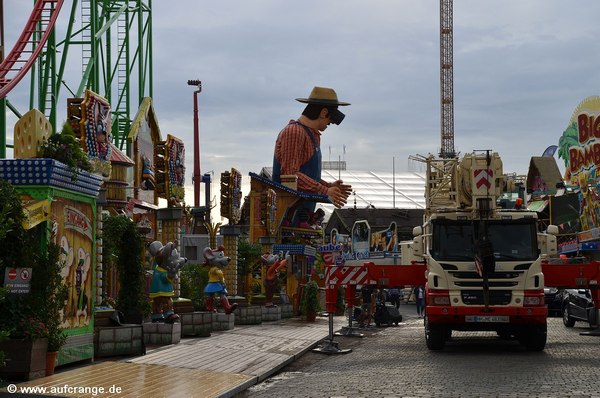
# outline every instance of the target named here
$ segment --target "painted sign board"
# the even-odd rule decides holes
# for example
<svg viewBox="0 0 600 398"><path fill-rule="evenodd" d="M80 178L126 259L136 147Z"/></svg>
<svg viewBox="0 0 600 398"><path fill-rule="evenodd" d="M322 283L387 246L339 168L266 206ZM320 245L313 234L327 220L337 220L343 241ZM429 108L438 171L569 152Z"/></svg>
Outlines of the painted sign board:
<svg viewBox="0 0 600 398"><path fill-rule="evenodd" d="M5 270L4 286L8 291L9 295L10 294L22 295L30 293L30 285L32 272L32 268L17 268L7 267Z"/></svg>
<svg viewBox="0 0 600 398"><path fill-rule="evenodd" d="M28 203L23 203L24 207L25 218L23 222L23 228L28 230L36 226L42 222L49 220L51 216L51 204L49 200L41 200L39 201L32 201Z"/></svg>
<svg viewBox="0 0 600 398"><path fill-rule="evenodd" d="M397 226L396 222L392 221L387 229L371 233L371 239L370 252L383 252L385 251L390 252L397 251Z"/></svg>
<svg viewBox="0 0 600 398"><path fill-rule="evenodd" d="M111 141L111 109L110 104L106 99L91 91L87 90L85 94L85 98L82 104L82 109L81 130L83 134L84 148L86 149L89 159L95 173L102 175L105 180L110 180L111 168L110 158L112 149L109 144Z"/></svg>
<svg viewBox="0 0 600 398"><path fill-rule="evenodd" d="M579 219L582 231L588 230L600 227L600 196L598 192L598 185L600 181L598 170L600 163L600 97L592 96L583 100L574 111L567 127L559 141L558 156L563 159L566 169L564 179L566 184L579 192Z"/></svg>
<svg viewBox="0 0 600 398"><path fill-rule="evenodd" d="M361 220L355 222L352 229L352 252L359 258L369 258L369 249L371 230L369 225L366 220Z"/></svg>
<svg viewBox="0 0 600 398"><path fill-rule="evenodd" d="M68 293L66 302L61 314L61 323L64 328L76 328L89 326L92 320L93 292L93 275L92 260L94 255L93 248L94 231L92 222L93 216L91 205L77 202L61 197L55 197L52 204L53 216L53 221L56 225L56 240L62 250L60 259L63 266L61 273L63 284L68 285Z"/></svg>

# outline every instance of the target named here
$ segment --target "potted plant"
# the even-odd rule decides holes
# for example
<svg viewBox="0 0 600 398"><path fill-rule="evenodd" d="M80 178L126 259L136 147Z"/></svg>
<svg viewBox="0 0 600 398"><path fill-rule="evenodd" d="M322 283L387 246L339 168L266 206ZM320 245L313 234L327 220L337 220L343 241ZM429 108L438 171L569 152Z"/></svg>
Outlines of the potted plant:
<svg viewBox="0 0 600 398"><path fill-rule="evenodd" d="M55 368L57 360L58 353L61 347L65 344L67 337L62 328L53 328L52 330L48 330L48 334L47 336L48 342L46 360L46 376L53 375Z"/></svg>
<svg viewBox="0 0 600 398"><path fill-rule="evenodd" d="M310 322L314 322L316 320L316 316L319 311L321 311L321 306L319 298L319 285L313 280L309 280L306 284L303 289L301 299L301 308L302 314L306 315L306 320Z"/></svg>
<svg viewBox="0 0 600 398"><path fill-rule="evenodd" d="M84 170L90 172L93 168L86 153L83 149L79 140L75 135L69 123L65 122L59 134L53 134L46 140L42 144L38 153L40 157L54 159L66 165L72 173L72 180L76 181L78 170Z"/></svg>
<svg viewBox="0 0 600 398"><path fill-rule="evenodd" d="M4 365L0 364L0 376L10 379L17 378L31 379L41 377L45 375L48 330L43 322L33 316L27 316L18 320L8 333L8 338L4 341L0 342L0 351L2 351L5 359ZM23 317L25 314L24 308L20 308L19 312Z"/></svg>
<svg viewBox="0 0 600 398"><path fill-rule="evenodd" d="M66 341L67 337L64 333L61 325L62 321L61 317L68 295L68 286L62 282L61 270L64 264L60 260L60 246L52 242L49 242L46 249L31 256L35 259L33 266L32 293L30 299L31 306L36 309L36 312L41 320L45 325L47 330L46 335L48 340L47 369L47 375L53 374L58 353Z"/></svg>

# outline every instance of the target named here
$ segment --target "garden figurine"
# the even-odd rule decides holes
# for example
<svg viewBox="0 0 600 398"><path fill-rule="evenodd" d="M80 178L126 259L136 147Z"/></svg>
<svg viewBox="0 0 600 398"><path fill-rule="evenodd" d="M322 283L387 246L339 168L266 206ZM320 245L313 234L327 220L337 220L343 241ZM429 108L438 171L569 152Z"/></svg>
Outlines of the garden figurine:
<svg viewBox="0 0 600 398"><path fill-rule="evenodd" d="M265 307L275 307L273 300L273 296L275 292L278 274L280 270L286 267L290 257L288 251L286 254L284 259L282 251L280 254L265 253L261 258L263 264L266 268L266 275L264 283L265 289Z"/></svg>
<svg viewBox="0 0 600 398"><path fill-rule="evenodd" d="M206 297L205 301L207 311L212 312L216 312L214 304L214 295L217 294L220 298L220 302L226 314L232 313L237 307L237 303L230 304L227 297L227 292L222 268L228 265L231 259L224 254L224 246L220 246L214 250L207 246L203 251L203 253L205 260L205 264L211 267L209 271L209 279L204 291Z"/></svg>
<svg viewBox="0 0 600 398"><path fill-rule="evenodd" d="M179 317L174 311L172 298L174 295L173 282L177 273L184 265L187 261L186 257L181 257L177 249L178 242L169 242L163 246L160 241L154 241L149 245L148 249L150 253L155 259L155 264L149 296L152 300L152 322L157 322L174 323L179 321Z"/></svg>

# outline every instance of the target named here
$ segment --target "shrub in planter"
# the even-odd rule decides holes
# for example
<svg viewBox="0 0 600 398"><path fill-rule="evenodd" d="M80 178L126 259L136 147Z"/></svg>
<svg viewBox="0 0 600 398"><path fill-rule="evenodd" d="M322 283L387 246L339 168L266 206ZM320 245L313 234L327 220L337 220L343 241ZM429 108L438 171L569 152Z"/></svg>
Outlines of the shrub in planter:
<svg viewBox="0 0 600 398"><path fill-rule="evenodd" d="M205 311L204 292L204 288L208 282L208 268L199 264L187 264L180 272L180 289L182 297L192 300L195 311Z"/></svg>
<svg viewBox="0 0 600 398"><path fill-rule="evenodd" d="M0 328L0 343L8 339L10 334L10 330L8 329L8 325L3 324ZM5 353L2 351L0 351L0 367L4 366L5 364ZM5 289L1 288L0 289L0 304L4 301L5 293L6 293Z"/></svg>
<svg viewBox="0 0 600 398"><path fill-rule="evenodd" d="M52 158L66 165L73 174L72 179L76 180L78 170L92 171L92 166L88 158L87 154L83 149L79 140L75 135L69 123L65 122L60 133L51 135L48 139L43 142L39 151L39 155L44 158Z"/></svg>
<svg viewBox="0 0 600 398"><path fill-rule="evenodd" d="M45 223L26 231L22 225L24 217L22 204L18 195L10 183L0 180L0 275L4 275L6 267L28 267L32 269L30 291L27 295L7 293L0 302L0 335L9 358L3 358L12 360L2 372L10 374L21 374L28 378L39 376L36 364L30 363L43 351L45 369L45 353L47 349L48 340L52 339L53 347L60 347L64 342L65 337L60 337L60 311L64 306L66 290L60 275L61 265L59 261L60 246L50 242L45 246ZM17 350L16 346L22 346L21 351ZM24 353L31 353L30 357Z"/></svg>
<svg viewBox="0 0 600 398"><path fill-rule="evenodd" d="M321 311L321 307L319 297L319 286L313 279L307 282L302 291L301 304L301 308L302 314L306 315L308 321L314 321L317 313Z"/></svg>
<svg viewBox="0 0 600 398"><path fill-rule="evenodd" d="M238 244L238 261L237 265L238 269L238 273L241 277L238 286L238 291L244 293L250 298L255 289L253 276L256 272L260 272L260 261L262 254L262 246L259 244L249 243L247 235L245 235L240 238ZM260 293L261 284L258 284L258 293Z"/></svg>
<svg viewBox="0 0 600 398"><path fill-rule="evenodd" d="M102 235L104 246L103 259L112 266L116 267L119 275L120 288L115 307L124 314L124 323L141 323L151 310L149 302L145 299L145 273L142 254L144 249L143 239L133 221L123 216L111 216L103 219L103 230Z"/></svg>
<svg viewBox="0 0 600 398"><path fill-rule="evenodd" d="M45 325L47 329L48 347L48 351L59 351L66 340L61 324L60 314L68 295L68 287L62 283L62 278L60 272L63 264L60 261L60 247L56 244L50 242L45 253L43 252L38 255L33 268L32 286L31 305L36 309L40 319Z"/></svg>

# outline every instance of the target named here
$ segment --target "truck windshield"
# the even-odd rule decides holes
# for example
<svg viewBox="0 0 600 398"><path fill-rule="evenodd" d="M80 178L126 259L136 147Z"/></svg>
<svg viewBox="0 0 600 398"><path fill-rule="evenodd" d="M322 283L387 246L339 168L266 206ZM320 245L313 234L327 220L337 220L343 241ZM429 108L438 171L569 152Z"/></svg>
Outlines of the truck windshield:
<svg viewBox="0 0 600 398"><path fill-rule="evenodd" d="M535 219L518 220L486 221L487 238L492 242L495 258L499 261L510 261L535 260L538 255ZM479 230L484 225L478 222L450 220L435 220L432 224L432 243L431 254L434 259L441 260L470 261L474 260L474 243L479 234Z"/></svg>

